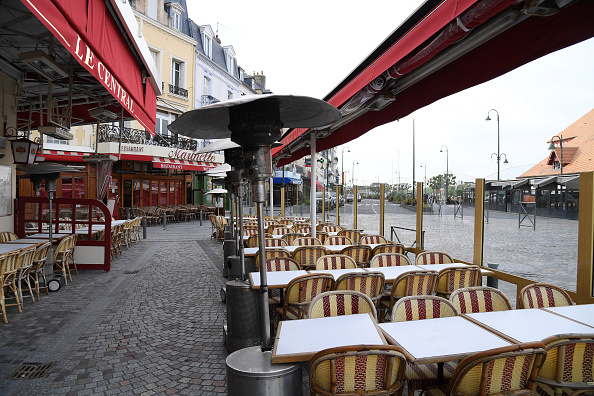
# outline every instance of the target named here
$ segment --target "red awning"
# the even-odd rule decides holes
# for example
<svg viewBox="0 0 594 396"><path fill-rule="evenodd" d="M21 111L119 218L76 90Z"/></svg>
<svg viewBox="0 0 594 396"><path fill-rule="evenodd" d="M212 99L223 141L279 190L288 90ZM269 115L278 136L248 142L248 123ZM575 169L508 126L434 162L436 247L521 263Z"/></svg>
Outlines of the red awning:
<svg viewBox="0 0 594 396"><path fill-rule="evenodd" d="M147 131L154 135L156 116L156 94L146 78L133 50L129 45L125 33L121 31L113 17L108 8L105 0L88 0L84 1L74 0L20 0L29 9L87 71L93 75L111 94L125 110L126 114L138 120Z"/></svg>
<svg viewBox="0 0 594 396"><path fill-rule="evenodd" d="M153 168L164 169L186 170L195 171L206 171L214 168L220 165L219 163L205 162L185 160L172 159L160 157L153 157Z"/></svg>
<svg viewBox="0 0 594 396"><path fill-rule="evenodd" d="M488 1L454 0L428 1L391 36L369 57L334 90L324 99L337 106L347 106L356 96L362 96L361 104L378 93L398 92L379 108L365 109L349 120L343 118L341 127L333 128L315 143L318 152L349 142L376 127L404 117L417 110L442 98L497 77L542 56L594 36L594 2L579 0L548 16L529 15L521 13L524 3L507 0ZM292 129L280 141L285 145L273 150L273 156L279 158L276 166L282 166L310 154L310 148L298 143L309 138L303 135L308 129ZM410 77L413 70L420 79L405 88L398 90L398 84ZM450 59L442 65L427 71L428 61L439 58ZM462 38L457 25L462 25L464 33L469 30ZM484 35L484 40L470 41L480 34ZM424 10L425 4L437 4L434 8ZM392 86L385 84L385 78L392 78ZM383 90L373 91L376 82ZM459 54L453 55L453 49L460 50Z"/></svg>

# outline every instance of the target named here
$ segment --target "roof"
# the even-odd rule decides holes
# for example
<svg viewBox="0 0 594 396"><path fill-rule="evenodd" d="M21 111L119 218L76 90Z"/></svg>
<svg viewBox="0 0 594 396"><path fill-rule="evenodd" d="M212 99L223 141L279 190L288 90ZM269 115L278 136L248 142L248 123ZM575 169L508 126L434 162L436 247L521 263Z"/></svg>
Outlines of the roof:
<svg viewBox="0 0 594 396"><path fill-rule="evenodd" d="M558 134L563 140L563 173L568 174L594 171L594 109L593 109ZM550 175L556 175L560 174L560 170L553 170L554 161L560 161L561 157L561 149L558 138L554 138L553 142L556 148L549 153L544 159L519 177L523 178ZM547 144L551 144L551 139L548 139Z"/></svg>

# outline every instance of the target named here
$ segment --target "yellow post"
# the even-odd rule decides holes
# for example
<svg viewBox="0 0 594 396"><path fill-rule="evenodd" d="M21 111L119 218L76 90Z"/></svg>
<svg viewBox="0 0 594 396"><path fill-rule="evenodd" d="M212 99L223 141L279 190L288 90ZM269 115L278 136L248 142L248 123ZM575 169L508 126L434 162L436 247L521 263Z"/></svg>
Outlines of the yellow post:
<svg viewBox="0 0 594 396"><path fill-rule="evenodd" d="M338 184L336 187L336 198L337 202L336 203L336 213L337 225L341 226L340 225L340 215L339 211L340 205L340 187Z"/></svg>
<svg viewBox="0 0 594 396"><path fill-rule="evenodd" d="M281 217L284 217L285 215L285 188L283 187L281 187Z"/></svg>
<svg viewBox="0 0 594 396"><path fill-rule="evenodd" d="M484 218L485 184L485 179L478 178L475 183L475 208L474 231L474 243L473 264L483 267L484 232Z"/></svg>
<svg viewBox="0 0 594 396"><path fill-rule="evenodd" d="M384 184L380 184L379 192L380 196L380 223L379 234L383 236L385 236L384 230L385 210L385 186Z"/></svg>
<svg viewBox="0 0 594 396"><path fill-rule="evenodd" d="M353 187L353 197L354 195L353 201L354 205L353 206L353 219L354 217L353 229L357 229L357 213L358 201L357 197L358 195L357 191L357 187L355 184Z"/></svg>
<svg viewBox="0 0 594 396"><path fill-rule="evenodd" d="M423 249L423 210L422 193L420 196L420 200L417 192L416 219L416 249ZM423 183L418 181L417 186L417 191L423 191Z"/></svg>
<svg viewBox="0 0 594 396"><path fill-rule="evenodd" d="M594 303L593 279L594 275L594 172L589 172L580 174L579 189L579 220L578 243L577 282L577 298L575 302L579 304L589 304Z"/></svg>

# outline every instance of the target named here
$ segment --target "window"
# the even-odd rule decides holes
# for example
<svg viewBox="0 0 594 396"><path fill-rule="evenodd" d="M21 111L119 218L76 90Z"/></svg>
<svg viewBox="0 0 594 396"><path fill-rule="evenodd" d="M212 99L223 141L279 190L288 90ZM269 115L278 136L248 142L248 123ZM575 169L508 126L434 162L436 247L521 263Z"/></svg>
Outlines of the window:
<svg viewBox="0 0 594 396"><path fill-rule="evenodd" d="M149 49L151 56L155 64L157 71L161 72L160 61L160 51L155 50L153 49Z"/></svg>
<svg viewBox="0 0 594 396"><path fill-rule="evenodd" d="M68 141L67 140L57 139L53 137L45 135L46 143L68 145Z"/></svg>
<svg viewBox="0 0 594 396"><path fill-rule="evenodd" d="M203 50L205 55L209 58L212 58L212 42L214 35L214 33L210 25L204 25L199 27L201 36Z"/></svg>
<svg viewBox="0 0 594 396"><path fill-rule="evenodd" d="M211 89L211 80L207 77L205 75L203 82L203 95L210 95Z"/></svg>
<svg viewBox="0 0 594 396"><path fill-rule="evenodd" d="M173 85L177 87L183 87L183 75L182 77L183 69L183 63L179 61L173 59L172 64L172 78L171 80Z"/></svg>
<svg viewBox="0 0 594 396"><path fill-rule="evenodd" d="M169 114L158 112L157 113L156 118L157 118L156 122L155 129L156 134L165 135L169 135L169 131L167 128L170 122L170 118Z"/></svg>
<svg viewBox="0 0 594 396"><path fill-rule="evenodd" d="M180 30L180 23L181 15L175 11L172 11L171 18L171 27L176 30Z"/></svg>
<svg viewBox="0 0 594 396"><path fill-rule="evenodd" d="M229 100L233 98L233 92L231 91L227 91L227 100Z"/></svg>

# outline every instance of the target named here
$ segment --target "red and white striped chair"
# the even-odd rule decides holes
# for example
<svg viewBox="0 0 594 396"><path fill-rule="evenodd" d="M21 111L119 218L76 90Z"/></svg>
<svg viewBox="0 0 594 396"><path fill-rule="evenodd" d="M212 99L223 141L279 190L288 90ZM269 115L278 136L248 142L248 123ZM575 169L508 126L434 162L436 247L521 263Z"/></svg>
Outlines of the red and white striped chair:
<svg viewBox="0 0 594 396"><path fill-rule="evenodd" d="M354 260L350 257L345 255L339 254L329 254L320 257L316 263L316 270L324 270L347 269L354 269L358 267Z"/></svg>
<svg viewBox="0 0 594 396"><path fill-rule="evenodd" d="M363 244L369 245L370 244L382 244L391 243L388 239L381 235L365 235L361 237L360 243Z"/></svg>
<svg viewBox="0 0 594 396"><path fill-rule="evenodd" d="M285 294L283 306L276 309L276 313L280 314L280 320L288 320L303 319L306 310L313 298L320 294L333 289L334 283L334 277L330 274L307 274L293 279L287 286Z"/></svg>
<svg viewBox="0 0 594 396"><path fill-rule="evenodd" d="M402 254L394 253L382 253L372 257L370 263L370 268L385 267L398 266L409 265L411 264L408 258Z"/></svg>
<svg viewBox="0 0 594 396"><path fill-rule="evenodd" d="M478 286L476 287L471 287L455 290L450 296L450 301L456 308L460 314L467 313L487 312L508 310L512 309L510 301L504 293L497 289L485 286Z"/></svg>
<svg viewBox="0 0 594 396"><path fill-rule="evenodd" d="M574 304L570 296L565 290L553 285L545 283L534 283L523 288L520 292L520 298L518 304L519 308L542 308L573 305Z"/></svg>
<svg viewBox="0 0 594 396"><path fill-rule="evenodd" d="M443 252L431 251L426 251L418 254L415 261L415 265L443 264L448 263L454 263L453 258L449 255Z"/></svg>

